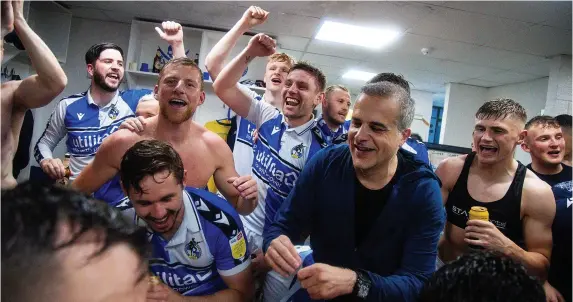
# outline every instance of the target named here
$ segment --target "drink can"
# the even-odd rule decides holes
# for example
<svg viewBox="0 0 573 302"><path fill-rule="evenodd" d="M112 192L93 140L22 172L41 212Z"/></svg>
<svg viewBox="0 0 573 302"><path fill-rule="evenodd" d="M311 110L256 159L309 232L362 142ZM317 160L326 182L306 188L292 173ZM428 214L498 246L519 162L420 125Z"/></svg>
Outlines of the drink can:
<svg viewBox="0 0 573 302"><path fill-rule="evenodd" d="M469 212L469 220L480 220L489 221L489 213L487 209L488 208L477 206L472 206Z"/></svg>

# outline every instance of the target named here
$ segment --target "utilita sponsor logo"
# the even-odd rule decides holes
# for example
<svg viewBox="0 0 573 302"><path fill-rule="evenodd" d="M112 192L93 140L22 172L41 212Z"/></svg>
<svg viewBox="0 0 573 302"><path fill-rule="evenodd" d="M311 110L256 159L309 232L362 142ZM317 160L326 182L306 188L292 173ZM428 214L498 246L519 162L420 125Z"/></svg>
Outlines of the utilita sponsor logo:
<svg viewBox="0 0 573 302"><path fill-rule="evenodd" d="M101 134L97 134L82 136L80 135L72 139L72 145L77 148L88 148L97 147L101 145L102 141L114 132L120 128L117 126L113 126L109 132L102 135Z"/></svg>
<svg viewBox="0 0 573 302"><path fill-rule="evenodd" d="M168 285L172 288L177 290L181 292L186 291L199 283L203 283L204 281L209 279L212 275L212 271L199 272L195 274L186 274L182 277L176 273L168 272L162 271L164 272L156 272L156 274L164 283Z"/></svg>
<svg viewBox="0 0 573 302"><path fill-rule="evenodd" d="M275 158L269 154L266 154L262 152L258 152L256 156L256 161L259 165L262 169L258 169L260 174L264 174L269 178L268 180L278 187L284 184L290 188L292 188L298 177L297 173L293 172L285 172L276 167L281 165Z"/></svg>

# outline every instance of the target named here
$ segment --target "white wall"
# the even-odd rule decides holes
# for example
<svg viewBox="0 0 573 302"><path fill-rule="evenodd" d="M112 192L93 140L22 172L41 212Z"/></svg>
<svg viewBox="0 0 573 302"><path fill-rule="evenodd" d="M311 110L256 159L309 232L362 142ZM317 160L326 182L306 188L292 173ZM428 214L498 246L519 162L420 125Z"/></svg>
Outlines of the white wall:
<svg viewBox="0 0 573 302"><path fill-rule="evenodd" d="M442 124L439 143L441 144L457 146L470 148L472 140L472 132L474 125L474 117L475 113L479 108L487 99L487 88L455 83L448 83L446 86L446 94L444 102L444 110L442 118Z"/></svg>
<svg viewBox="0 0 573 302"><path fill-rule="evenodd" d="M552 58L547 93L546 99L545 114L550 115L557 115L566 113L568 114L572 114L572 60L571 56L563 55Z"/></svg>
<svg viewBox="0 0 573 302"><path fill-rule="evenodd" d="M432 108L433 102L433 93L429 92L416 90L411 90L411 96L415 101L415 108L416 106L415 114L423 117L427 122L431 121ZM411 127L412 133L417 133L422 137L423 141L427 141L428 136L429 132L429 126L426 125L420 120L415 119L413 122Z"/></svg>
<svg viewBox="0 0 573 302"><path fill-rule="evenodd" d="M488 89L486 95L488 100L501 97L513 99L524 107L527 113L528 120L536 115L540 115L545 106L549 77L543 78L531 81L520 83L495 87ZM521 149L521 147L517 147L515 158L525 164L531 163L531 158L529 154Z"/></svg>

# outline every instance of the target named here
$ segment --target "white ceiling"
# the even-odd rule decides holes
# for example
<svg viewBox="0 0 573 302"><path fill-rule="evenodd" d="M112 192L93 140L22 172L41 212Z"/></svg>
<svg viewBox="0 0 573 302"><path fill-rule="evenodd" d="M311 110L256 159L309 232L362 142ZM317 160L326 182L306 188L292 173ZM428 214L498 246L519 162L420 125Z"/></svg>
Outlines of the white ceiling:
<svg viewBox="0 0 573 302"><path fill-rule="evenodd" d="M175 20L182 23L226 29L232 27L250 5L257 5L270 12L269 21L252 31L269 33L277 37L280 48L286 50L300 60L306 60L322 68L330 83L342 83L356 90L362 82L342 79L341 75L351 67L376 73L386 71L403 74L412 84L414 89L443 93L445 82L455 82L486 87L491 87L530 80L548 76L550 58L556 55L571 54L572 2L475 2L471 1L449 2L444 1L428 2L337 2L310 1L270 2L255 1L219 2L169 2L165 1L143 2L126 2L75 1L65 3L77 17L129 23L135 17L163 20ZM332 20L360 25L391 26L400 28L404 35L394 44L382 51L375 51L347 45L313 40L323 20ZM433 50L425 57L420 50L427 46Z"/></svg>

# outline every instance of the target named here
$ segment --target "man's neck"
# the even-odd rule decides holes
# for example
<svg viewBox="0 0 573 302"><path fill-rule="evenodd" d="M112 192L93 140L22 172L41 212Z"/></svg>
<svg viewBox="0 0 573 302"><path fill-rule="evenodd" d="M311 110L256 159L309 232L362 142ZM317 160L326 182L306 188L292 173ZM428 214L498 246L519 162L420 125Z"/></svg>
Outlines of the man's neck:
<svg viewBox="0 0 573 302"><path fill-rule="evenodd" d="M330 130L334 132L338 131L338 130L342 124L337 124L339 123L334 122L326 115L324 111L323 111L322 115L323 119Z"/></svg>
<svg viewBox="0 0 573 302"><path fill-rule="evenodd" d="M542 161L538 159L532 157L532 161L531 165L534 171L540 174L545 175L554 175L560 173L563 169L561 163L555 164L549 163L545 163Z"/></svg>
<svg viewBox="0 0 573 302"><path fill-rule="evenodd" d="M312 114L309 116L293 119L287 118L285 115L285 120L289 128L295 128L300 126L312 120L313 116Z"/></svg>
<svg viewBox="0 0 573 302"><path fill-rule="evenodd" d="M191 135L193 123L192 118L184 122L177 124L178 123L173 123L164 117L160 113L157 117L157 125L154 136L157 139L166 141L170 143L180 143L185 141L189 139Z"/></svg>
<svg viewBox="0 0 573 302"><path fill-rule="evenodd" d="M282 98L282 94L280 90L274 92L267 89L264 94L263 96L263 100L268 103L274 106L282 112L282 102L283 102Z"/></svg>
<svg viewBox="0 0 573 302"><path fill-rule="evenodd" d="M103 107L107 105L113 98L116 94L116 91L112 92L109 92L104 90L100 88L94 83L92 82L89 93L95 104L96 104L101 107Z"/></svg>
<svg viewBox="0 0 573 302"><path fill-rule="evenodd" d="M497 177L509 174L513 174L517 169L518 164L516 160L513 159L513 157L508 157L500 162L490 163L480 163L478 156L476 154L476 163L473 167L477 168L479 174L486 177L491 180L495 180Z"/></svg>
<svg viewBox="0 0 573 302"><path fill-rule="evenodd" d="M398 164L398 156L394 154L387 162L379 164L378 166L367 170L356 169L356 175L361 184L367 188L371 190L378 190L383 188L390 182L392 178L395 174L397 170Z"/></svg>

